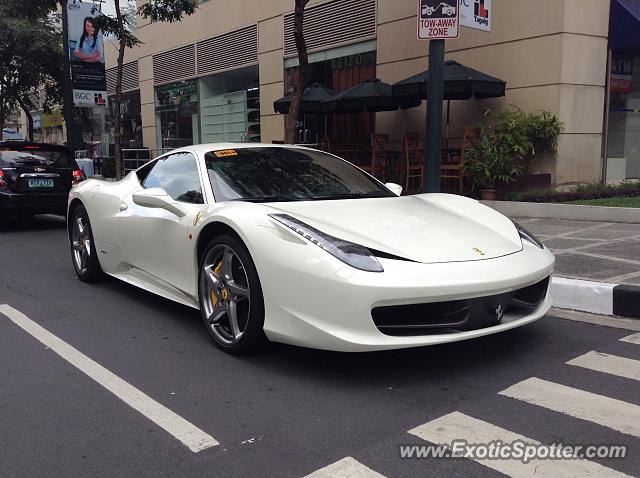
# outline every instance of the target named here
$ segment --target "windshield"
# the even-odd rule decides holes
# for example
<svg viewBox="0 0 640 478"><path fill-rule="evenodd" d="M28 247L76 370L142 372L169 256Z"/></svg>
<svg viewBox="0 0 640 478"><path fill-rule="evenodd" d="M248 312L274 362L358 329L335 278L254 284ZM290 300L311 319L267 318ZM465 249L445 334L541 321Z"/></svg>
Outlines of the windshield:
<svg viewBox="0 0 640 478"><path fill-rule="evenodd" d="M217 202L236 200L267 202L307 200L321 200L381 197L394 197L393 193L348 162L319 151L277 147L261 147L214 151L205 154L205 161L214 194Z"/></svg>
<svg viewBox="0 0 640 478"><path fill-rule="evenodd" d="M63 168L68 168L73 167L71 156L68 153L59 151L48 151L42 150L32 151L0 150L0 165L7 167L32 166L47 166Z"/></svg>

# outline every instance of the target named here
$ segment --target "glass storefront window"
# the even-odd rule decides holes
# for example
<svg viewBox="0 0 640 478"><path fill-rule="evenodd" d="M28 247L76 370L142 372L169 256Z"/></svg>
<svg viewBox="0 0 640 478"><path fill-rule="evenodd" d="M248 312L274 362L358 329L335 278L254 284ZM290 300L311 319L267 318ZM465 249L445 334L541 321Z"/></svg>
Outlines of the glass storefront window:
<svg viewBox="0 0 640 478"><path fill-rule="evenodd" d="M201 121L202 143L227 142L261 142L259 91L259 70L257 65L200 78L198 87Z"/></svg>
<svg viewBox="0 0 640 478"><path fill-rule="evenodd" d="M143 148L142 127L141 106L140 91L136 90L129 92L123 93L120 106L121 124L121 143L123 148ZM114 95L109 96L109 112L110 118L108 123L111 142L113 144L113 124L114 102Z"/></svg>
<svg viewBox="0 0 640 478"><path fill-rule="evenodd" d="M195 80L187 80L160 86L155 88L158 141L158 145L162 148L171 149L199 143L199 129L198 106L197 85Z"/></svg>
<svg viewBox="0 0 640 478"><path fill-rule="evenodd" d="M640 179L640 49L634 50L614 50L612 56L610 82L610 100L607 147L607 180Z"/></svg>

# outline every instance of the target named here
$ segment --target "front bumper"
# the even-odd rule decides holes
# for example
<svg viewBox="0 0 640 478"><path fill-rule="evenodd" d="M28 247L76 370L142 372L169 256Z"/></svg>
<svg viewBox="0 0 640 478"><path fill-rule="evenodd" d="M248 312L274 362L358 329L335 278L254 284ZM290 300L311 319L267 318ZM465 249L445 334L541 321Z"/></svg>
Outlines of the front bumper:
<svg viewBox="0 0 640 478"><path fill-rule="evenodd" d="M0 192L0 213L5 214L17 215L26 214L50 214L65 215L67 205L68 193L64 192L31 194L26 194L7 192Z"/></svg>
<svg viewBox="0 0 640 478"><path fill-rule="evenodd" d="M315 255L314 246L289 244L286 256L269 256L256 261L262 284L265 302L265 332L270 340L302 346L329 350L355 352L407 348L465 340L507 330L527 324L541 318L552 304L547 290L536 306L525 313L507 310L499 324L470 330L448 332L441 330L428 334L394 336L382 333L374 322L371 311L381 307L463 300L505 294L534 285L550 277L556 260L548 250L525 243L522 251L498 258L465 262L428 264L386 259L380 259L385 272L377 273L357 271L325 253Z"/></svg>

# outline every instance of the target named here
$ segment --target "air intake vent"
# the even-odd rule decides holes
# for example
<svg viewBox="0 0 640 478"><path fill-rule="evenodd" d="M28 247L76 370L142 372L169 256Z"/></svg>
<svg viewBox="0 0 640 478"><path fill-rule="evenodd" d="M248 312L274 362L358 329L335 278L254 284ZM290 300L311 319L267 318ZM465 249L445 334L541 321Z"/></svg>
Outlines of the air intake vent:
<svg viewBox="0 0 640 478"><path fill-rule="evenodd" d="M139 78L138 61L137 60L123 64L122 91L129 91L139 89ZM113 67L106 70L106 76L107 90L108 94L115 94L116 76L116 67Z"/></svg>
<svg viewBox="0 0 640 478"><path fill-rule="evenodd" d="M305 9L304 32L308 51L324 49L350 43L354 43L374 38L376 34L376 0L338 0ZM297 52L293 33L294 13L285 16L284 29L284 50L285 56L296 56Z"/></svg>
<svg viewBox="0 0 640 478"><path fill-rule="evenodd" d="M159 84L189 78L196 76L195 59L195 45L191 44L179 48L158 54L153 56L153 64L154 84Z"/></svg>
<svg viewBox="0 0 640 478"><path fill-rule="evenodd" d="M258 62L258 43L257 26L253 25L248 27L205 40L201 41L197 43L197 71L198 75L208 74L216 72L248 65L254 64Z"/></svg>

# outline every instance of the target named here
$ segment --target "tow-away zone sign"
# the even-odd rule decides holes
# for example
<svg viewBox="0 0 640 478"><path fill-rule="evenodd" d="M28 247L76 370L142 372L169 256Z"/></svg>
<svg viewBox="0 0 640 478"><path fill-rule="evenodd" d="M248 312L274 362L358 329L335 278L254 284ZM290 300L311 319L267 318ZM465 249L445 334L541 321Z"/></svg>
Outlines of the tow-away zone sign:
<svg viewBox="0 0 640 478"><path fill-rule="evenodd" d="M460 27L460 0L418 0L418 39L428 40L437 39L449 39L458 38Z"/></svg>

